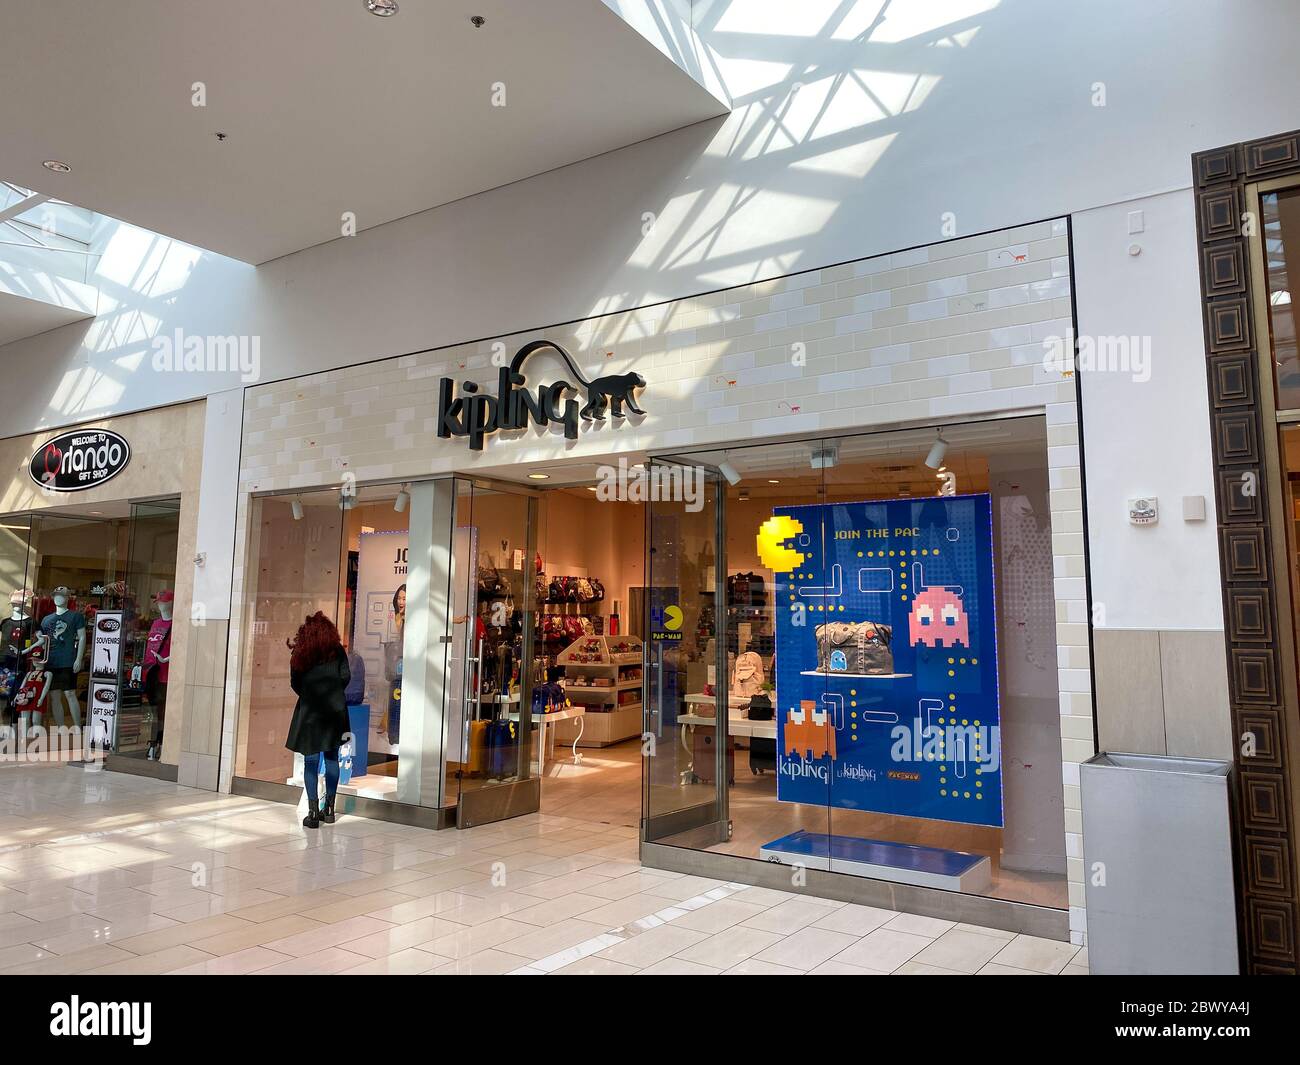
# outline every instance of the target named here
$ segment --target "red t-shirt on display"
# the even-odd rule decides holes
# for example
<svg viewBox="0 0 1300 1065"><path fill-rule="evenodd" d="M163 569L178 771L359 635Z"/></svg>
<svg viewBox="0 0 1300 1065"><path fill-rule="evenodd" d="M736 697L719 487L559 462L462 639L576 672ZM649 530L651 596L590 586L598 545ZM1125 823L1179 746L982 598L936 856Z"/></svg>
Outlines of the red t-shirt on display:
<svg viewBox="0 0 1300 1065"><path fill-rule="evenodd" d="M147 639L145 652L143 658L143 665L146 672L156 664L158 670L157 683L167 683L169 670L169 662L159 662L157 655L163 654L170 658L169 640L172 621L158 618L152 622Z"/></svg>

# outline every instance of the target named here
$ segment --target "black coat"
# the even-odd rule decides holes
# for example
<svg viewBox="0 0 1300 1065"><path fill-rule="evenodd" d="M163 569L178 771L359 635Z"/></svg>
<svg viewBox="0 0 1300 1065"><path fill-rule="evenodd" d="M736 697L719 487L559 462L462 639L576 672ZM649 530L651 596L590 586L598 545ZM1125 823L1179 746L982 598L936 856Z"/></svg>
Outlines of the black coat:
<svg viewBox="0 0 1300 1065"><path fill-rule="evenodd" d="M302 673L291 672L291 687L298 696L285 745L289 749L305 756L339 748L344 741L344 735L351 730L344 694L350 680L350 672L344 652L340 647L335 655Z"/></svg>

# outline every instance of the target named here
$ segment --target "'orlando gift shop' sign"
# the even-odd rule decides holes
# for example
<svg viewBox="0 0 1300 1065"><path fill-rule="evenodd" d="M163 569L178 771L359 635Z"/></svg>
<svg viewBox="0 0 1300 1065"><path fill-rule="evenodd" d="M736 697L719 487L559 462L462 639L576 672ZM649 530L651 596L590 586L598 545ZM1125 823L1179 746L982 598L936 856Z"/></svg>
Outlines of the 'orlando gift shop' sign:
<svg viewBox="0 0 1300 1065"><path fill-rule="evenodd" d="M97 487L114 477L127 466L131 453L128 441L115 432L101 429L80 429L61 433L39 447L29 462L29 475L34 482L46 490L61 492L75 492Z"/></svg>
<svg viewBox="0 0 1300 1065"><path fill-rule="evenodd" d="M530 421L544 427L552 423L563 424L566 439L577 439L580 420L604 421L606 409L616 419L625 418L625 411L638 415L647 413L636 404L635 393L647 384L636 372L587 379L564 348L551 341L539 340L528 343L518 350L508 366L499 369L497 396L481 393L476 382L462 381L458 395L455 380L446 376L440 380L437 434L440 438L468 437L471 450L482 450L485 436L499 430L525 429ZM526 382L520 368L533 353L548 348L557 352L582 387L564 380L537 387L535 394L524 388ZM578 404L585 390L586 402Z"/></svg>

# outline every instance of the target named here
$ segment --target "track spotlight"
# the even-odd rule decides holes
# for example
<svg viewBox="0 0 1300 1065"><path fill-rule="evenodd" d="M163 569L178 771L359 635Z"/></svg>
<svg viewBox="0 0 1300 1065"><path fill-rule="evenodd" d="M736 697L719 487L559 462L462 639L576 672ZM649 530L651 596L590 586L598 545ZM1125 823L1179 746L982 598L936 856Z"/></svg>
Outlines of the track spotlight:
<svg viewBox="0 0 1300 1065"><path fill-rule="evenodd" d="M726 478L730 485L734 486L740 482L742 478L740 474L730 462L725 459L718 464L718 471Z"/></svg>
<svg viewBox="0 0 1300 1065"><path fill-rule="evenodd" d="M300 497L296 497L292 500L291 509L293 520L298 521L302 520L304 516L304 508Z"/></svg>
<svg viewBox="0 0 1300 1065"><path fill-rule="evenodd" d="M925 459L925 466L937 470L944 465L944 459L948 449L948 443L943 439L940 429L937 439L930 449Z"/></svg>
<svg viewBox="0 0 1300 1065"><path fill-rule="evenodd" d="M410 498L407 484L403 484L400 489L394 501L394 510L398 513L402 513L406 510Z"/></svg>

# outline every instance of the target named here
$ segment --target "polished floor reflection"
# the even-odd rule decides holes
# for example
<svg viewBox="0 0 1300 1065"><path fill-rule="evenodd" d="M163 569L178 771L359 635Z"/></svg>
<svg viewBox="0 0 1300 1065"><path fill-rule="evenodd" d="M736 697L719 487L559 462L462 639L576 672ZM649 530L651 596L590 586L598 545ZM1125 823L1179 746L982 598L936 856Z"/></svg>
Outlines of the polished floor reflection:
<svg viewBox="0 0 1300 1065"><path fill-rule="evenodd" d="M0 766L0 973L599 973L622 974L809 973L1086 973L1086 952L1067 944L766 889L643 868L637 861L636 833L617 812L604 822L580 818L581 793L552 785L551 810L475 830L434 832L348 816L313 833L301 828L294 808L247 798L219 795L143 778L49 764Z"/></svg>
<svg viewBox="0 0 1300 1065"><path fill-rule="evenodd" d="M1052 873L1010 868L1001 862L1001 833L996 829L840 810L777 801L773 774L755 775L749 771L748 750L738 747L735 753L736 773L729 797L733 833L729 841L702 845L712 851L756 859L763 844L801 829L816 832L834 831L853 836L956 849L989 856L992 867L992 882L985 896L1059 909L1069 906L1063 872ZM641 802L640 740L635 740L607 748L584 751L582 763L574 766L571 758L558 758L548 764L542 791L542 813L560 814L580 820L636 828ZM683 784L676 805L686 807L688 792L698 794L698 801L706 801L712 792L712 786ZM701 846L691 833L659 841L672 845Z"/></svg>

